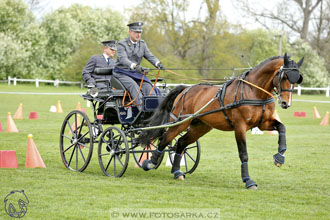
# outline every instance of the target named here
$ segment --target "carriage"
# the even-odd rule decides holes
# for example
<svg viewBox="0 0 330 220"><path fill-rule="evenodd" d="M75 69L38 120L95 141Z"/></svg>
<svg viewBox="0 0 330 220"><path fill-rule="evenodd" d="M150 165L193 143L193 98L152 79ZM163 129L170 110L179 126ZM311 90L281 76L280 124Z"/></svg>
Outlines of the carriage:
<svg viewBox="0 0 330 220"><path fill-rule="evenodd" d="M152 143L148 146L140 144L137 137L142 130L139 129L147 125L145 123L150 117L161 102L168 93L169 89L164 79L158 79L161 95L157 96L147 96L143 97L143 103L140 109L134 104L126 94L125 89L121 82L112 75L112 69L106 68L99 68L95 69L95 74L109 75L108 79L96 80L96 82L105 82L106 86L102 88L88 87L86 94L82 95L83 99L88 101L92 104L93 116L89 117L86 113L80 110L73 110L66 116L63 122L60 133L60 154L65 167L71 170L81 172L86 169L91 159L94 147L97 146L97 155L100 167L104 174L110 177L121 177L125 172L129 164L130 153L132 154L135 161L135 167L142 167L143 160L148 160L157 148L157 143ZM200 157L200 143L198 139L197 141L187 147L183 153L182 166L184 166L185 173L192 173L198 165ZM163 152L158 161L156 168L160 165L166 152L169 154L169 160L172 164L178 139L174 139Z"/></svg>

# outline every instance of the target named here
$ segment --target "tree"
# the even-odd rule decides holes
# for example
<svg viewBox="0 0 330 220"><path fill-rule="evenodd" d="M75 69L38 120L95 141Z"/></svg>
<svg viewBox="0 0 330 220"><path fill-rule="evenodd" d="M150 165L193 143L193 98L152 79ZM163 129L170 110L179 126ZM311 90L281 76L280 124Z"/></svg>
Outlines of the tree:
<svg viewBox="0 0 330 220"><path fill-rule="evenodd" d="M292 47L292 51L293 59L298 60L302 57L305 57L305 61L300 69L300 71L303 75L303 84L301 85L308 87L324 87L328 86L329 79L328 75L327 70L325 67L325 62L324 58L318 55L316 51L312 49L310 45L308 43L298 39L293 43Z"/></svg>
<svg viewBox="0 0 330 220"><path fill-rule="evenodd" d="M308 41L308 33L311 21L311 17L316 8L318 7L322 0L283 0L276 5L276 9L263 7L257 11L255 6L258 3L252 3L249 1L236 1L238 5L258 22L267 28L272 29L276 23L284 26L288 28L298 34L304 40ZM270 20L274 22L271 23L267 22Z"/></svg>
<svg viewBox="0 0 330 220"><path fill-rule="evenodd" d="M46 66L48 78L57 79L65 79L66 77L63 73L63 69L66 68L66 70L70 69L71 62L77 58L72 58L78 51L82 52L81 47L86 46L86 42L90 42L90 46L97 44L95 43L101 44L101 41L112 39L118 40L122 38L124 29L123 18L120 14L109 9L92 9L91 7L75 4L68 8L61 8L45 16L42 22L41 27L46 30L48 39L47 50L47 55ZM83 69L79 70L74 70L75 74ZM71 75L68 78L76 78ZM90 56L94 54L89 54Z"/></svg>
<svg viewBox="0 0 330 220"><path fill-rule="evenodd" d="M45 33L35 24L35 20L33 14L28 9L27 5L20 0L4 0L0 2L0 78L4 79L9 76L24 77L28 78L41 73L43 68L40 65L39 58L43 53L46 40L45 37Z"/></svg>
<svg viewBox="0 0 330 220"><path fill-rule="evenodd" d="M251 1L236 1L236 4L246 13L268 29L277 29L281 28L289 32L298 34L300 38L309 43L325 60L325 64L330 78L330 17L329 13L330 9L330 0L283 0L278 2L275 9L263 7L257 10L255 6L257 4L252 4Z"/></svg>

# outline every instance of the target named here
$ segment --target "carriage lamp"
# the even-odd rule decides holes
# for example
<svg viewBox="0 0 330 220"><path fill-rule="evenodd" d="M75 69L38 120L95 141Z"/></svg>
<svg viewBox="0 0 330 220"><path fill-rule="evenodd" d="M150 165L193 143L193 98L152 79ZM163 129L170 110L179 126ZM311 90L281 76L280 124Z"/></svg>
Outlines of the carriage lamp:
<svg viewBox="0 0 330 220"><path fill-rule="evenodd" d="M94 98L98 96L99 91L95 86L94 88L90 88L89 90L89 94Z"/></svg>

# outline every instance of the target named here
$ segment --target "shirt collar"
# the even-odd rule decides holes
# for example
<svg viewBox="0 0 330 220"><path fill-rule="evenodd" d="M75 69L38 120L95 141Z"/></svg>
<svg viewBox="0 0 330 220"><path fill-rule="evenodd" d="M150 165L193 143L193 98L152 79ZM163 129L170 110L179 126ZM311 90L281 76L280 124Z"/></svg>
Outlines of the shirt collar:
<svg viewBox="0 0 330 220"><path fill-rule="evenodd" d="M106 61L108 61L106 60L110 57L108 56L107 56L104 52L103 55Z"/></svg>
<svg viewBox="0 0 330 220"><path fill-rule="evenodd" d="M129 38L130 42L134 45L135 44L137 44L137 42L134 42L130 39Z"/></svg>

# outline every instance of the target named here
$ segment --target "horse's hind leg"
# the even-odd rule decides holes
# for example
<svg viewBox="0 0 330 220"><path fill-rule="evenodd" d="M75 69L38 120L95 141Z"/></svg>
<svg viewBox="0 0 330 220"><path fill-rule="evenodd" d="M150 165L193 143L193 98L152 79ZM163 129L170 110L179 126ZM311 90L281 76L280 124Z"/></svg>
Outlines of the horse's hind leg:
<svg viewBox="0 0 330 220"><path fill-rule="evenodd" d="M186 129L189 125L189 123L185 123L175 127L169 128L167 132L163 134L163 136L159 138L159 141L157 150L153 152L150 160L144 160L142 164L142 168L146 171L151 170L149 169L154 169L154 167L158 164L158 160L166 146L168 146L173 139L182 131Z"/></svg>
<svg viewBox="0 0 330 220"><path fill-rule="evenodd" d="M241 161L241 173L242 181L246 184L246 188L251 189L255 189L257 188L257 184L250 178L248 168L248 155L246 145L246 133L245 129L241 128L236 128L235 131L235 136L238 148L239 153L239 157Z"/></svg>
<svg viewBox="0 0 330 220"><path fill-rule="evenodd" d="M211 130L211 128L200 121L198 120L194 120L196 121L193 121L190 127L188 132L183 136L178 139L173 163L171 173L175 174L174 175L174 179L178 179L183 180L185 176L184 174L185 173L180 170L180 163L184 149L190 144L191 144L198 140L203 135Z"/></svg>

